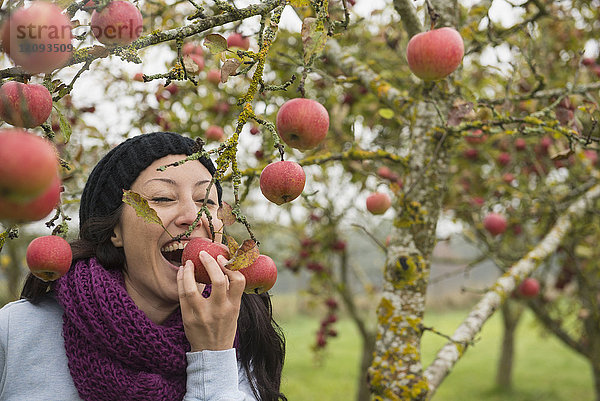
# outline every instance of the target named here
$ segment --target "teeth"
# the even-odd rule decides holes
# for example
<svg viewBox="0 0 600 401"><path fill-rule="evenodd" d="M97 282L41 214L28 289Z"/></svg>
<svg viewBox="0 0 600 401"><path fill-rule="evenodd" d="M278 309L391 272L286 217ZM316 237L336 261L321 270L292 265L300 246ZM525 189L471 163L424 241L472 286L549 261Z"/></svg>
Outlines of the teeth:
<svg viewBox="0 0 600 401"><path fill-rule="evenodd" d="M176 250L183 250L187 244L187 242L175 242L160 248L161 252L172 252Z"/></svg>

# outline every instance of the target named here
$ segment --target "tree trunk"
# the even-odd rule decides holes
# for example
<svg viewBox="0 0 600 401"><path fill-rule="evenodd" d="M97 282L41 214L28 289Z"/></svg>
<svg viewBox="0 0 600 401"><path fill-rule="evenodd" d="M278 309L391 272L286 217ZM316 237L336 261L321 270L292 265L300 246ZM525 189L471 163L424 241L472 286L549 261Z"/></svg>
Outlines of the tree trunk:
<svg viewBox="0 0 600 401"><path fill-rule="evenodd" d="M373 358L373 354L375 347L375 335L369 335L363 338L363 344L360 365L359 378L359 382L356 400L359 401L368 401L371 399L371 395L367 374L368 369L372 362Z"/></svg>
<svg viewBox="0 0 600 401"><path fill-rule="evenodd" d="M498 387L504 390L508 390L512 388L512 373L514 354L514 347L516 328L521 317L523 309L520 304L508 300L501 306L501 312L503 324L503 336L499 361L496 378L496 383Z"/></svg>

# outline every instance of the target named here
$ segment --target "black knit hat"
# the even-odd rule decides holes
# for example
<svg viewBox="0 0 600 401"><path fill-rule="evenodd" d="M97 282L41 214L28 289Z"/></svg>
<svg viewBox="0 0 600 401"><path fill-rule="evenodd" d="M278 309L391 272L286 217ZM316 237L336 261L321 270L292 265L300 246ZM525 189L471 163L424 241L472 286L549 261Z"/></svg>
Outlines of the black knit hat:
<svg viewBox="0 0 600 401"><path fill-rule="evenodd" d="M191 155L196 148L194 140L176 133L168 132L153 132L155 133L144 134L128 139L109 151L96 165L89 176L82 194L79 213L80 227L91 217L102 217L107 216L116 210L122 203L123 189L129 189L141 172L156 160L168 155L177 154ZM211 160L205 157L198 159L213 176L216 170ZM216 182L219 203L221 202L222 190L220 184Z"/></svg>

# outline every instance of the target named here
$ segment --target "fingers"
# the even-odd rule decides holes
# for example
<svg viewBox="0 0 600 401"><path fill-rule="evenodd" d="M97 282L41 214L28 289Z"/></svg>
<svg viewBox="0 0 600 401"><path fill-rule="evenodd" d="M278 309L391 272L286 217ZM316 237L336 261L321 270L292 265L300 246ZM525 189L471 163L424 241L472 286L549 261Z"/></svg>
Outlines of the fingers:
<svg viewBox="0 0 600 401"><path fill-rule="evenodd" d="M211 280L212 288L211 293L211 297L214 296L218 300L223 299L226 295L226 293L229 288L229 282L228 278L224 273L221 266L217 263L213 257L205 251L201 251L199 255L200 259L204 266Z"/></svg>
<svg viewBox="0 0 600 401"><path fill-rule="evenodd" d="M240 298L245 288L246 281L245 277L241 272L237 271L233 271L225 267L227 260L223 256L219 255L217 259L223 273L228 277L229 281L229 291L230 297L235 298Z"/></svg>
<svg viewBox="0 0 600 401"><path fill-rule="evenodd" d="M201 297L201 293L198 288L198 285L195 280L194 273L194 264L189 260L185 262L185 266L180 268L177 274L177 283L180 302L183 311L184 307L187 311L193 303L198 302Z"/></svg>

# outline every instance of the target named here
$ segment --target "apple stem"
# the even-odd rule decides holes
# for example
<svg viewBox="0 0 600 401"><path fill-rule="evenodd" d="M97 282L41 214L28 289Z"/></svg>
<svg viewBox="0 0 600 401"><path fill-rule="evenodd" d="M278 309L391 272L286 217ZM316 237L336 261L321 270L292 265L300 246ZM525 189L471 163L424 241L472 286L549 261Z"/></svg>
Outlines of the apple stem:
<svg viewBox="0 0 600 401"><path fill-rule="evenodd" d="M430 30L433 30L440 16L435 10L433 6L430 1L431 0L425 0L427 8L428 14L431 20L431 23Z"/></svg>
<svg viewBox="0 0 600 401"><path fill-rule="evenodd" d="M276 146L280 154L281 161L284 161L284 146L282 144L278 144L274 146Z"/></svg>

